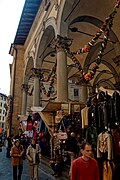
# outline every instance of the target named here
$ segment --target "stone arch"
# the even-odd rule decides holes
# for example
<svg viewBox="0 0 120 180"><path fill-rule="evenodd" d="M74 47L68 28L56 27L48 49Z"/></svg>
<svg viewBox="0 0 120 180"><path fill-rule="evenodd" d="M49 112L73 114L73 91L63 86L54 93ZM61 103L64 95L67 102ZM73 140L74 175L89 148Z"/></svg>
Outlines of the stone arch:
<svg viewBox="0 0 120 180"><path fill-rule="evenodd" d="M65 35L67 38L68 32L68 24L65 20L69 13L71 12L73 5L75 1L76 0L69 1L71 0L62 0L60 4L60 5L57 15L57 22L58 34L64 37Z"/></svg>
<svg viewBox="0 0 120 180"><path fill-rule="evenodd" d="M99 80L102 75L108 73L108 74L112 74L114 78L114 74L113 74L108 70L102 70L95 78L93 83L93 87L95 87Z"/></svg>
<svg viewBox="0 0 120 180"><path fill-rule="evenodd" d="M43 63L44 58L48 52L53 51L53 49L51 49L50 44L55 37L56 33L55 35L56 32L54 28L55 28L55 22L53 22L53 18L49 19L49 21L45 23L45 28L41 35L37 46L36 53L35 63L36 67L39 67L39 69L42 65L42 61ZM50 24L50 23L54 24L54 27L51 25Z"/></svg>
<svg viewBox="0 0 120 180"><path fill-rule="evenodd" d="M56 53L56 50L54 49L52 50L47 53L46 54L44 57L45 58L50 55L54 57Z"/></svg>
<svg viewBox="0 0 120 180"><path fill-rule="evenodd" d="M104 60L102 60L101 63L105 65L109 68L113 75L115 80L116 80L117 83L119 79L119 77L116 70L115 69L110 63Z"/></svg>
<svg viewBox="0 0 120 180"><path fill-rule="evenodd" d="M49 18L48 18L44 24L45 30L48 28L50 27L48 26L52 26L54 30L55 34L55 38L57 35L57 30L56 21L55 17L51 17Z"/></svg>
<svg viewBox="0 0 120 180"><path fill-rule="evenodd" d="M27 113L31 112L31 108L33 103L33 97L32 93L30 97L29 93L30 95L29 91L30 93L34 87L34 79L32 75L31 70L34 66L34 58L31 56L30 55L26 60L25 68L24 69L23 84L24 85L26 85L26 91L25 89L26 93L26 99L22 99L23 101L25 100L26 102L25 101L26 105L26 113ZM32 55L34 53L30 54Z"/></svg>
<svg viewBox="0 0 120 180"><path fill-rule="evenodd" d="M110 88L114 90L116 89L113 83L108 79L106 81L103 79L102 79L98 81L96 85L97 85L97 87L98 89L101 85L101 83L103 87L110 89L108 88ZM106 87L106 86L107 86L108 87Z"/></svg>
<svg viewBox="0 0 120 180"><path fill-rule="evenodd" d="M49 31L50 32L51 31L55 32L53 33L55 38L57 34L56 29L57 29L56 26L56 21L54 17L51 17L49 18L45 21L44 21L42 26L42 30L40 34L36 49L35 60L35 66L39 65L38 64L38 62L37 62L39 58L40 54L41 54L45 47L47 42L45 41L47 41L45 37L48 32ZM43 46L43 44L44 40L45 42Z"/></svg>
<svg viewBox="0 0 120 180"><path fill-rule="evenodd" d="M109 73L113 74L113 76L116 82L118 82L119 78L119 77L114 67L108 62L104 60L102 60L101 63L107 66L109 69L110 70ZM95 79L93 84L97 84L96 83L100 77L103 73L108 73L108 70L102 70L95 78Z"/></svg>
<svg viewBox="0 0 120 180"><path fill-rule="evenodd" d="M32 56L30 57L28 57L26 61L26 65L24 70L24 74L23 78L24 76L23 83L28 84L28 81L31 76L31 68L35 67L34 66L34 60Z"/></svg>

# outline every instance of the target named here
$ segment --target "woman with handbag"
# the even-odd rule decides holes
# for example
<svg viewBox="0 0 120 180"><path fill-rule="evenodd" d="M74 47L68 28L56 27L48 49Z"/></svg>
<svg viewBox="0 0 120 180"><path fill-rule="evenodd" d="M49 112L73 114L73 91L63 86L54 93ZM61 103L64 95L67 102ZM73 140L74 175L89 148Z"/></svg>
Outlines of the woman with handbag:
<svg viewBox="0 0 120 180"><path fill-rule="evenodd" d="M14 143L14 145L11 149L12 164L13 168L13 180L21 180L21 178L23 167L23 161L22 156L24 152L23 146L19 144L21 143L20 142L17 138ZM18 176L17 173L17 169L18 171Z"/></svg>
<svg viewBox="0 0 120 180"><path fill-rule="evenodd" d="M28 146L26 154L28 160L30 173L30 180L32 180L34 178L37 180L38 180L38 167L40 162L41 150L39 144L36 144L36 140L33 138L30 145Z"/></svg>

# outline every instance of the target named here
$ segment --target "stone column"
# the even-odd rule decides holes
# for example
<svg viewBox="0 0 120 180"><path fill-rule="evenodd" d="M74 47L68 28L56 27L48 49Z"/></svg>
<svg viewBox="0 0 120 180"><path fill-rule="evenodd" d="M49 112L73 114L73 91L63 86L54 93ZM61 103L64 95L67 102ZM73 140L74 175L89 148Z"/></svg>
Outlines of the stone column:
<svg viewBox="0 0 120 180"><path fill-rule="evenodd" d="M68 39L66 38L64 38L60 36L58 36L56 42L57 58L57 101L63 102L68 101L68 79L67 64L67 54L65 49L68 48Z"/></svg>
<svg viewBox="0 0 120 180"><path fill-rule="evenodd" d="M39 107L40 105L40 71L41 73L40 69L35 68L31 69L33 70L34 80L34 85L33 98L33 106Z"/></svg>
<svg viewBox="0 0 120 180"><path fill-rule="evenodd" d="M87 84L85 83L84 82L81 86L81 96L80 94L81 97L80 98L82 103L86 103L87 97L88 97Z"/></svg>
<svg viewBox="0 0 120 180"><path fill-rule="evenodd" d="M22 84L22 109L21 113L22 115L26 115L26 109L27 103L27 99L28 85L26 84Z"/></svg>

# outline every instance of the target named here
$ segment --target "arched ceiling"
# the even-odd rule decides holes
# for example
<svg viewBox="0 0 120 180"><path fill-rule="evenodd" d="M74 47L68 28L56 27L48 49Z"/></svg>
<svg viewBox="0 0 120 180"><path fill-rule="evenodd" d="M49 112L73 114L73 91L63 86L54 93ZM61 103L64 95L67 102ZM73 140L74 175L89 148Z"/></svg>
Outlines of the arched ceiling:
<svg viewBox="0 0 120 180"><path fill-rule="evenodd" d="M99 1L92 1L84 0L78 1L76 0L71 2L71 4L69 0L66 0L66 2L63 10L62 17L61 21L65 21L68 25L68 38L74 39L70 48L71 51L75 51L83 47L88 44L88 43L100 28L105 20L113 10L116 1L110 1L112 0L107 1L107 2L103 0ZM94 78L91 82L91 85L99 84L105 86L109 88L113 88L115 84L119 81L119 66L116 65L113 60L116 56L115 51L114 44L120 40L120 32L118 31L120 24L120 7L117 11L117 12L113 21L113 25L111 30L110 33L109 39L105 50L104 51L102 60L98 70ZM104 32L101 37L97 42L95 46L91 49L89 53L81 54L76 56L83 68L84 72L89 72L89 69L91 69L98 55L98 54L104 34ZM74 65L70 66L69 67L69 77L72 77L77 74L79 79L80 76L75 69ZM111 73L113 77L112 79L111 77ZM76 28L76 33L74 28ZM61 30L62 32L62 28L61 26ZM69 6L69 11L68 9Z"/></svg>
<svg viewBox="0 0 120 180"><path fill-rule="evenodd" d="M63 8L62 13L61 20L60 35L63 34L64 28L62 22L66 23L68 27L68 38L73 39L72 44L70 47L70 51L75 51L87 44L92 38L100 28L105 20L113 10L116 1L108 0L109 1L100 0L102 1L95 0L97 1L89 0L77 0L69 1L71 0L66 0ZM106 80L107 77L110 82L108 85L111 89L111 85L109 86L110 83L115 84L119 82L119 68L118 64L115 64L113 60L116 56L114 46L114 44L120 40L120 33L119 29L120 23L120 8L119 8L115 17L113 21L113 25L110 34L109 40L106 48L103 54L103 57L100 65L94 78L90 83L92 85L98 84L98 82L105 84L106 83L100 79ZM36 65L38 68L42 68L46 75L50 72L56 61L56 50L51 45L52 40L55 38L55 33L54 29L51 24L45 29L41 40L39 45L37 57L37 61ZM79 61L85 72L87 72L91 69L94 64L95 60L97 57L104 34L103 33L101 37L97 42L95 46L91 49L89 53L81 54L75 56ZM74 79L76 81L81 79L81 74L79 73L69 55L67 59L68 69L68 79ZM73 28L77 28L77 32L73 32ZM114 77L110 79L112 73ZM25 73L27 74L28 69Z"/></svg>
<svg viewBox="0 0 120 180"><path fill-rule="evenodd" d="M45 30L42 37L39 45L37 57L38 57L37 62L36 61L37 66L38 66L46 71L49 71L51 69L52 65L53 64L55 63L54 52L55 50L51 47L51 43L55 37L55 35L54 28L52 26L48 26L46 30L45 28Z"/></svg>
<svg viewBox="0 0 120 180"><path fill-rule="evenodd" d="M27 84L29 80L30 79L32 74L31 75L31 70L34 66L33 58L31 57L29 57L29 58L26 65L25 71L24 82Z"/></svg>

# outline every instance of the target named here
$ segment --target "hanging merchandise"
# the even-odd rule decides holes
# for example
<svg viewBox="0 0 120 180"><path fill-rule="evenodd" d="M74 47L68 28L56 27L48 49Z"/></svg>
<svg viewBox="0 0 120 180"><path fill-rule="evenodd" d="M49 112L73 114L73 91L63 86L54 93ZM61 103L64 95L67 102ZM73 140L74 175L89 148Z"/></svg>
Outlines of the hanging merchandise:
<svg viewBox="0 0 120 180"><path fill-rule="evenodd" d="M37 132L40 133L42 122L41 118L38 122L37 128Z"/></svg>
<svg viewBox="0 0 120 180"><path fill-rule="evenodd" d="M27 137L32 138L33 136L33 130L31 131L27 131L26 133Z"/></svg>
<svg viewBox="0 0 120 180"><path fill-rule="evenodd" d="M86 45L82 48L74 52L72 52L74 55L84 53L91 51L90 50L95 44L99 38L102 34L104 32L105 32L112 27L113 23L113 17L114 19L116 12L117 14L117 8L119 8L120 2L120 0L118 0L115 4L113 11L109 16L109 17L106 18L105 21L102 26L97 32L95 36L94 36L90 42L88 42L88 45Z"/></svg>
<svg viewBox="0 0 120 180"><path fill-rule="evenodd" d="M39 135L40 138L43 138L44 136L44 132L40 132Z"/></svg>
<svg viewBox="0 0 120 180"><path fill-rule="evenodd" d="M50 97L50 95L52 92L54 88L53 89L54 79L56 75L56 68L57 64L56 62L54 66L51 71L51 72L44 82L48 82L50 80L50 83L48 91L46 89L43 83L42 82L41 88L46 96L49 97ZM51 78L51 80L49 79Z"/></svg>
<svg viewBox="0 0 120 180"><path fill-rule="evenodd" d="M105 131L101 132L98 136L97 143L97 157L100 158L102 157L106 159L107 160L112 160L113 158L113 149L112 138L111 134L107 131L103 132Z"/></svg>
<svg viewBox="0 0 120 180"><path fill-rule="evenodd" d="M87 107L87 106L81 110L82 122L82 127L83 129L87 127L88 127L88 120L89 108L91 107Z"/></svg>
<svg viewBox="0 0 120 180"><path fill-rule="evenodd" d="M113 173L114 175L115 168L115 164L113 162L109 162L108 160L108 162L104 161L103 164L103 180L114 180L113 176L114 177L114 176ZM115 178L115 180L116 180L116 179Z"/></svg>
<svg viewBox="0 0 120 180"><path fill-rule="evenodd" d="M33 122L31 116L29 115L27 119L27 123L26 130L28 131L32 131L33 129Z"/></svg>
<svg viewBox="0 0 120 180"><path fill-rule="evenodd" d="M44 73L39 69L33 68L31 69L32 71L33 76L36 76L37 75L40 79L41 82L42 80L41 89L46 96L49 97L51 96L49 95L53 92L54 86L53 88L54 81L56 74L56 69L57 63L55 63L51 71L48 76L44 76ZM50 82L49 86L48 91L46 89L43 82ZM33 86L32 93L34 88ZM31 91L29 94L31 95Z"/></svg>
<svg viewBox="0 0 120 180"><path fill-rule="evenodd" d="M0 126L0 134L2 134L2 128Z"/></svg>
<svg viewBox="0 0 120 180"><path fill-rule="evenodd" d="M88 82L93 79L96 73L96 71L99 67L99 65L101 61L101 59L103 55L103 53L106 47L107 43L109 39L109 32L112 27L113 23L113 18L114 20L115 15L117 12L117 8L119 8L120 2L120 0L118 0L115 4L113 11L109 16L109 17L106 18L105 21L102 26L98 31L96 34L88 44L78 50L74 52L70 52L69 49L65 49L66 51L66 53L68 53L75 64L75 65L78 69L82 76L82 78L84 82ZM99 53L98 52L98 57L96 59L96 63L95 63L90 71L91 72L85 73L83 70L79 61L74 55L79 55L77 54L85 53L89 52L91 48L95 45L97 41L102 34L103 32L104 34L103 41L102 41Z"/></svg>
<svg viewBox="0 0 120 180"><path fill-rule="evenodd" d="M120 125L117 125L114 130L112 134L113 138L113 153L115 158L116 158L120 157Z"/></svg>
<svg viewBox="0 0 120 180"><path fill-rule="evenodd" d="M93 125L91 125L91 126L87 128L86 133L86 138L87 142L89 142L95 149L97 146L97 130L95 126Z"/></svg>
<svg viewBox="0 0 120 180"><path fill-rule="evenodd" d="M58 131L57 136L59 140L66 140L68 138L67 133L63 122L62 120ZM62 128L63 126L63 130L62 132Z"/></svg>
<svg viewBox="0 0 120 180"><path fill-rule="evenodd" d="M34 131L37 131L37 126L38 122L36 121L34 121L33 127Z"/></svg>
<svg viewBox="0 0 120 180"><path fill-rule="evenodd" d="M60 129L57 134L58 139L61 140L66 140L67 138L67 133L66 132L62 132Z"/></svg>
<svg viewBox="0 0 120 180"><path fill-rule="evenodd" d="M57 111L55 118L55 123L60 123L61 119L62 121L63 115L63 110L58 110L60 111Z"/></svg>

